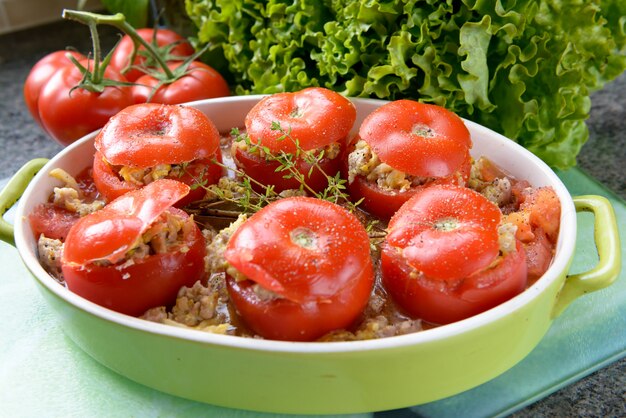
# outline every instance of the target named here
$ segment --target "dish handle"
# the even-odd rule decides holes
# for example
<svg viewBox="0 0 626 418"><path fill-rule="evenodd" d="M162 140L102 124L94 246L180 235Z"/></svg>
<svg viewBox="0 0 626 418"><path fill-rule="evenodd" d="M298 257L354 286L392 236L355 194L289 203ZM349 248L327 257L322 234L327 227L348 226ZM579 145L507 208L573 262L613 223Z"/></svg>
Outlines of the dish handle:
<svg viewBox="0 0 626 418"><path fill-rule="evenodd" d="M560 315L571 302L582 295L601 289L611 284L619 275L621 268L621 247L616 218L612 205L605 197L594 195L586 195L572 198L577 212L591 212L594 216L594 239L599 258L598 263L591 269L581 273L568 275L555 303L553 310L553 317Z"/></svg>
<svg viewBox="0 0 626 418"><path fill-rule="evenodd" d="M28 162L18 170L16 174L12 177L4 188L0 192L0 240L14 246L15 245L14 234L14 229L13 225L6 221L3 216L20 198L28 185L35 175L49 160L41 157Z"/></svg>

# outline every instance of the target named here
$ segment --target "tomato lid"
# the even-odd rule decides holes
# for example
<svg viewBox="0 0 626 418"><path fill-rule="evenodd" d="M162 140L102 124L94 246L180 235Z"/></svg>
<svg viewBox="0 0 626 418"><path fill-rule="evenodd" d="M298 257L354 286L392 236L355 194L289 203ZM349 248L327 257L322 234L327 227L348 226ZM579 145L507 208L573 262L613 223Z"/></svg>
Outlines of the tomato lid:
<svg viewBox="0 0 626 418"><path fill-rule="evenodd" d="M83 265L99 260L105 260L115 264L124 259L126 252L134 246L145 232L158 217L189 192L190 188L185 184L174 180L162 179L149 184L142 188L125 194L111 202L102 209L79 219L71 228L64 243L63 262Z"/></svg>
<svg viewBox="0 0 626 418"><path fill-rule="evenodd" d="M359 137L367 143L382 161L395 169L411 175L423 177L446 177L458 171L466 159L472 144L469 131L462 120L455 114L442 107L409 100L397 100L383 105L368 115L360 126Z"/></svg>
<svg viewBox="0 0 626 418"><path fill-rule="evenodd" d="M110 164L144 168L153 167L159 164L178 164L199 159L211 158L219 148L220 138L219 133L213 122L197 109L181 105L171 105L152 103L144 103L127 107L112 117L95 138L95 146Z"/></svg>
<svg viewBox="0 0 626 418"><path fill-rule="evenodd" d="M356 217L340 206L327 201L306 197L283 198L267 206L255 214L236 230L229 242L224 255L227 261L247 278L288 299L300 303L326 299L336 294L358 277L363 270L371 267L368 235Z"/></svg>

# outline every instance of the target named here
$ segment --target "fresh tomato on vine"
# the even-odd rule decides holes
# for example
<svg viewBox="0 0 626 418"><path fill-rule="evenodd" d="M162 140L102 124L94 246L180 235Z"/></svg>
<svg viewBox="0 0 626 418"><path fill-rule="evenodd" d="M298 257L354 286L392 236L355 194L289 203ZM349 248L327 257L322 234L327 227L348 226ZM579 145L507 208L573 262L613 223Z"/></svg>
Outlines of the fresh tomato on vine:
<svg viewBox="0 0 626 418"><path fill-rule="evenodd" d="M38 110L42 126L53 138L63 145L68 145L79 138L104 126L109 118L133 103L130 87L122 85L128 81L113 69L107 68L99 78L108 80L104 85L85 83L85 71L93 67L93 61L84 60L79 62L83 70L74 65L66 66L57 71L44 86L41 91L38 102ZM119 85L110 85L109 82L120 83Z"/></svg>
<svg viewBox="0 0 626 418"><path fill-rule="evenodd" d="M221 74L211 67L199 61L188 62L171 62L167 64L172 75L167 74L162 71L154 71L150 74L143 75L136 80L136 84L132 89L134 103L142 103L149 102L153 103L176 104L211 98L222 97L230 95L228 84Z"/></svg>
<svg viewBox="0 0 626 418"><path fill-rule="evenodd" d="M227 285L231 299L242 318L252 330L265 338L298 341L314 340L333 330L349 327L360 315L368 302L374 279L373 267L370 255L369 238L363 226L355 216L340 206L324 200L305 197L281 199L265 207L251 217L236 230L228 243L224 255L228 263L239 273L227 275Z"/></svg>
<svg viewBox="0 0 626 418"><path fill-rule="evenodd" d="M333 177L340 171L341 165L340 155L356 117L356 109L348 99L333 91L317 86L292 93L278 93L264 98L255 105L244 119L248 141L237 141L233 149L234 160L238 167L255 180L266 185L273 185L278 192L288 189L299 189L303 183L290 173L280 170L282 161L288 158L303 177L308 189L318 192L328 186L327 176Z"/></svg>
<svg viewBox="0 0 626 418"><path fill-rule="evenodd" d="M382 282L384 287L401 308L410 315L435 324L444 324L457 321L477 314L493 307L522 292L527 284L526 258L521 242L515 238L514 230L501 229L502 215L499 208L482 195L467 188L448 185L437 185L424 188L407 201L390 220L381 255Z"/></svg>
<svg viewBox="0 0 626 418"><path fill-rule="evenodd" d="M124 75L129 81L134 82L146 73L142 68L146 70L157 68L158 64L154 59L150 53L147 53L145 47L139 45L135 53L132 63L130 61L133 56L134 46L133 38L129 35L124 35L113 52L110 63L110 66ZM162 29L142 28L136 30L137 35L147 42L151 44L157 53L161 54L166 62L183 60L188 57L194 55L194 49L186 39L170 29Z"/></svg>
<svg viewBox="0 0 626 418"><path fill-rule="evenodd" d="M122 313L136 316L153 307L173 303L180 287L192 285L204 276L204 258L206 251L203 235L193 220L183 211L171 206L188 193L190 187L177 181L164 179L152 183L144 188L130 192L110 203L102 209L80 219L72 226L65 240L61 262L63 275L69 290L97 304Z"/></svg>
<svg viewBox="0 0 626 418"><path fill-rule="evenodd" d="M347 155L344 159L344 169L348 174L350 194L355 201L363 199L362 207L377 216L388 219L399 207L424 186L434 184L446 184L465 185L469 177L471 166L470 148L472 144L469 131L461 119L455 114L442 107L409 100L398 100L381 106L366 117L360 127L358 135L348 148Z"/></svg>
<svg viewBox="0 0 626 418"><path fill-rule="evenodd" d="M197 109L185 106L145 103L130 106L121 111L112 118L97 135L95 141L96 152L94 157L93 174L96 187L105 198L112 200L128 192L142 187L161 178L169 178L181 181L194 188L178 205L183 206L193 201L201 199L205 193L203 186L217 182L222 175L220 143L220 136L213 122Z"/></svg>
<svg viewBox="0 0 626 418"><path fill-rule="evenodd" d="M24 99L30 113L37 123L41 124L38 106L39 97L42 89L45 85L56 72L62 68L73 64L67 56L71 56L79 60L87 58L83 54L73 51L61 50L50 53L38 61L32 68L25 81L23 91Z"/></svg>

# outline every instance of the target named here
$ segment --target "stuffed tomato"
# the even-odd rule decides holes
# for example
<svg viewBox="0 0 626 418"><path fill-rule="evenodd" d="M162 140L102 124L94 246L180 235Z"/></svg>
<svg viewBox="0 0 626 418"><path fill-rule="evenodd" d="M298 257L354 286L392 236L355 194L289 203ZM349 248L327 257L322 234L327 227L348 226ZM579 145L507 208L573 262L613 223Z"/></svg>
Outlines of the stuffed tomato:
<svg viewBox="0 0 626 418"><path fill-rule="evenodd" d="M434 185L421 190L402 206L390 220L381 254L382 284L400 307L410 315L434 324L446 324L470 317L493 307L522 292L527 286L527 269L525 252L521 243L515 236L516 230L514 225L502 222L502 214L498 206L482 195L468 188L449 185Z"/></svg>
<svg viewBox="0 0 626 418"><path fill-rule="evenodd" d="M328 186L328 176L333 177L342 169L340 156L356 117L356 110L352 102L339 94L325 88L313 87L293 93L279 93L264 98L254 106L245 118L246 135L234 142L232 152L235 163L244 173L260 184L267 186L273 186L275 191L280 192L289 189L305 189L310 191L319 192ZM291 172L286 166L293 167Z"/></svg>
<svg viewBox="0 0 626 418"><path fill-rule="evenodd" d="M230 267L227 271L227 285L231 300L240 316L255 333L269 339L300 341L314 340L332 331L349 327L359 318L368 302L374 284L374 273L370 253L369 238L363 226L355 216L338 205L318 199L302 197L280 199L260 210L236 230L227 244L224 256Z"/></svg>
<svg viewBox="0 0 626 418"><path fill-rule="evenodd" d="M348 188L353 201L362 200L362 207L372 214L388 220L399 208L405 202L419 190L426 186L434 184L448 184L465 185L469 177L471 166L470 148L472 144L469 132L461 119L455 114L441 107L408 100L399 100L385 104L366 117L359 129L358 135L347 149L347 158L343 161L347 166Z"/></svg>
<svg viewBox="0 0 626 418"><path fill-rule="evenodd" d="M189 193L189 186L174 180L162 179L151 183L144 188L129 192L99 210L81 218L71 227L63 245L61 264L62 273L69 290L97 304L125 314L137 316L154 306L172 304L181 286L190 286L205 276L204 259L206 248L203 235L191 217L183 211L171 206Z"/></svg>
<svg viewBox="0 0 626 418"><path fill-rule="evenodd" d="M112 200L130 191L135 190L161 178L168 178L180 181L192 187L190 193L176 205L181 207L204 197L205 193L203 186L217 182L224 172L221 165L220 135L212 121L196 109L184 106L147 103L130 106L111 118L95 139L96 152L94 157L93 174L96 187L105 198Z"/></svg>

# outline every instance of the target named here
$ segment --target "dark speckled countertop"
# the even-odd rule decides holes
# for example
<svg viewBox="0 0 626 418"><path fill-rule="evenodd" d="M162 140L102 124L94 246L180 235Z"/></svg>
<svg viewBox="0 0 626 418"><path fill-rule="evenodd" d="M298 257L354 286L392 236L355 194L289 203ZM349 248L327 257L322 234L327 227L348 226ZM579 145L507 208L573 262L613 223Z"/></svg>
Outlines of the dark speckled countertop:
<svg viewBox="0 0 626 418"><path fill-rule="evenodd" d="M51 157L61 150L60 146L46 136L30 117L22 99L22 86L29 70L36 61L48 53L71 45L84 52L90 49L89 33L84 26L73 23L60 22L48 25L44 31L40 28L27 30L0 36L0 166L0 178L10 177L26 162L35 157ZM621 198L626 199L626 171L624 167L626 156L626 73L608 85L604 89L593 94L591 115L589 120L590 138L579 157L579 166L618 194ZM626 359L622 359L539 401L514 414L515 417L613 417L626 416ZM104 46L111 46L117 37L111 32L104 35Z"/></svg>

